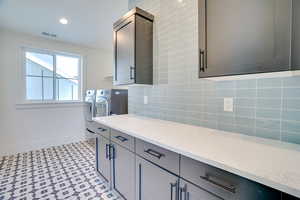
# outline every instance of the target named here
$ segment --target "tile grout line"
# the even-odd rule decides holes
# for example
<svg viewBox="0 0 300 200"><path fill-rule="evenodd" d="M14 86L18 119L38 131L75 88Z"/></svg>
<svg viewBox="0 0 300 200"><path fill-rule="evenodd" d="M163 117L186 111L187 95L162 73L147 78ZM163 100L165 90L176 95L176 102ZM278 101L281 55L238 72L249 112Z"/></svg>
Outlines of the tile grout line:
<svg viewBox="0 0 300 200"><path fill-rule="evenodd" d="M32 177L31 178L32 182L34 182L34 171L33 167L34 163L33 158L33 151L30 151L31 163L31 171ZM35 200L36 196L35 191L33 194L33 197ZM35 185L33 184L33 190L35 190Z"/></svg>
<svg viewBox="0 0 300 200"><path fill-rule="evenodd" d="M46 152L45 154L45 149L42 149L43 156L45 160L46 164L46 166L47 174L50 175L49 164L48 160L47 159ZM55 190L54 184L52 179L50 177L49 180L51 183L51 187L53 191L52 193L53 193L56 198L57 198L57 194L54 192Z"/></svg>
<svg viewBox="0 0 300 200"><path fill-rule="evenodd" d="M258 81L259 80L255 79L255 96L254 111L254 136L257 136L256 128L257 124L256 126L257 114L257 103L258 89Z"/></svg>
<svg viewBox="0 0 300 200"><path fill-rule="evenodd" d="M20 157L20 153L18 153L17 156L16 167L14 171L15 171L15 175L16 175L17 171L19 168ZM17 176L14 176L13 181L13 185L12 183L13 187L12 185L13 190L16 190L15 185L17 177Z"/></svg>
<svg viewBox="0 0 300 200"><path fill-rule="evenodd" d="M283 141L282 130L282 122L283 108L283 79L279 80L281 81L281 98L280 113L280 141Z"/></svg>
<svg viewBox="0 0 300 200"><path fill-rule="evenodd" d="M236 110L236 106L237 92L237 82L235 79L234 84L234 95L233 102L234 100L233 108L234 122L234 128L237 133L237 122L236 118L237 118Z"/></svg>

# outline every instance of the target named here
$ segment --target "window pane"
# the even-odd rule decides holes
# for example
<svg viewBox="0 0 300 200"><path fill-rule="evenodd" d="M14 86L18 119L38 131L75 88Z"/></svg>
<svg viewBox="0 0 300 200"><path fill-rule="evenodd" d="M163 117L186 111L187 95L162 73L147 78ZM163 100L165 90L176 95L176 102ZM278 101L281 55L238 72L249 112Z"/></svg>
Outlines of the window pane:
<svg viewBox="0 0 300 200"><path fill-rule="evenodd" d="M40 77L26 77L26 92L27 100L42 100L42 78Z"/></svg>
<svg viewBox="0 0 300 200"><path fill-rule="evenodd" d="M30 52L26 52L26 75L42 76L42 72L43 72L43 76L53 76L53 56L45 54L36 53Z"/></svg>
<svg viewBox="0 0 300 200"><path fill-rule="evenodd" d="M26 96L27 100L79 100L79 90L80 70L80 58L71 56L57 55L54 53L47 54L41 53L37 53L29 51L25 52L26 66ZM56 83L56 96L54 96L54 80Z"/></svg>
<svg viewBox="0 0 300 200"><path fill-rule="evenodd" d="M79 59L80 58L57 55L56 58L56 76L61 78L65 78L78 79L79 73Z"/></svg>
<svg viewBox="0 0 300 200"><path fill-rule="evenodd" d="M52 100L53 98L53 78L49 78L45 77L43 79L43 84L44 90L43 88L44 96L44 100Z"/></svg>
<svg viewBox="0 0 300 200"><path fill-rule="evenodd" d="M67 79L59 79L58 77L57 82L57 89L56 93L57 95L57 100L78 100L78 82L77 80Z"/></svg>
<svg viewBox="0 0 300 200"><path fill-rule="evenodd" d="M78 81L74 82L73 83L73 100L79 100L78 89Z"/></svg>

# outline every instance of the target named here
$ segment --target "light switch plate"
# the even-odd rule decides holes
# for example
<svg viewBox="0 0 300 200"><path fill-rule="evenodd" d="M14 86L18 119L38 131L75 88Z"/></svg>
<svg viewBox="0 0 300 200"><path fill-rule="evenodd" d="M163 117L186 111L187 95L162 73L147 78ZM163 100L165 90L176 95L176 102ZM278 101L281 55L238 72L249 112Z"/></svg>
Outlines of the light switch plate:
<svg viewBox="0 0 300 200"><path fill-rule="evenodd" d="M148 104L148 96L144 96L144 104Z"/></svg>
<svg viewBox="0 0 300 200"><path fill-rule="evenodd" d="M227 112L233 112L233 98L224 98L224 111Z"/></svg>

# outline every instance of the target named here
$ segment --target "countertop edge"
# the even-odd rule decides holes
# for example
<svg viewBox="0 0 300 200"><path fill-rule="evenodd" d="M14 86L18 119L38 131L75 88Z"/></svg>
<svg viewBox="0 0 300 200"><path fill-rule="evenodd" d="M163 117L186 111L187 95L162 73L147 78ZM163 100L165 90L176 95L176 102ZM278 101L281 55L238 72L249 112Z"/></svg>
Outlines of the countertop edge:
<svg viewBox="0 0 300 200"><path fill-rule="evenodd" d="M292 188L286 185L276 182L270 180L263 177L256 176L255 174L248 173L227 165L225 165L217 161L197 156L187 152L175 148L156 141L154 141L146 137L144 137L140 135L120 128L107 123L104 121L102 121L95 119L92 120L96 122L104 125L116 130L137 138L153 144L166 149L182 155L204 163L218 168L237 175L255 182L262 184L280 191L297 197L300 198L300 188L298 191L296 188Z"/></svg>

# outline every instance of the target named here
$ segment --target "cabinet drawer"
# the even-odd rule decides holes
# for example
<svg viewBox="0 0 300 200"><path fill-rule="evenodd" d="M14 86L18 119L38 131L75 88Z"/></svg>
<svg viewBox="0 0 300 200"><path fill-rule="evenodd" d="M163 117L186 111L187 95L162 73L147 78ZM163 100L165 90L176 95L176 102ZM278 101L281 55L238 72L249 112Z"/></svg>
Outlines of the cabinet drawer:
<svg viewBox="0 0 300 200"><path fill-rule="evenodd" d="M208 165L183 156L181 158L181 177L219 196L225 199L234 199L236 192L236 188L238 181L235 176L223 171L217 169Z"/></svg>
<svg viewBox="0 0 300 200"><path fill-rule="evenodd" d="M166 169L167 170L179 175L179 154L170 151L165 149L141 140L136 139L136 153L142 157Z"/></svg>
<svg viewBox="0 0 300 200"><path fill-rule="evenodd" d="M181 177L220 197L225 200L263 200L267 200L280 199L280 192L273 189L249 180L217 168L186 157L181 155L181 169L180 173Z"/></svg>
<svg viewBox="0 0 300 200"><path fill-rule="evenodd" d="M106 139L110 139L110 128L98 123L94 123L94 129L96 133L102 135L102 136L108 138Z"/></svg>
<svg viewBox="0 0 300 200"><path fill-rule="evenodd" d="M96 122L88 121L86 121L85 125L86 123L86 131L87 131L92 134L97 134L96 126Z"/></svg>
<svg viewBox="0 0 300 200"><path fill-rule="evenodd" d="M128 149L129 150L134 152L135 146L135 138L133 137L118 131L113 129L111 129L111 140L116 143Z"/></svg>
<svg viewBox="0 0 300 200"><path fill-rule="evenodd" d="M89 121L85 122L85 126L87 131L93 134L97 133L96 132L95 127L94 126L95 122L87 122Z"/></svg>

